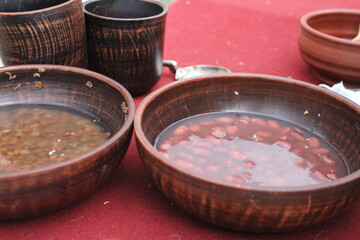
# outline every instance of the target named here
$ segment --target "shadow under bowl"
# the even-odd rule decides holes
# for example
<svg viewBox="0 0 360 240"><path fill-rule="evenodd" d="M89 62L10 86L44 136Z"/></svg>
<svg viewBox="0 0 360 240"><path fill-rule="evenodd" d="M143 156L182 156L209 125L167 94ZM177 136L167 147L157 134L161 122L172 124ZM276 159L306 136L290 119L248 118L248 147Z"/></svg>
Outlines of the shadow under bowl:
<svg viewBox="0 0 360 240"><path fill-rule="evenodd" d="M304 60L315 72L319 81L329 84L343 81L350 84L360 86L360 41L351 41L357 34L359 30L360 18L360 10L334 9L329 10L322 10L308 13L301 18L301 29L298 41L301 55Z"/></svg>
<svg viewBox="0 0 360 240"><path fill-rule="evenodd" d="M116 171L128 148L131 138L133 126L132 122L135 112L135 106L132 98L126 89L116 82L105 76L91 71L74 67L51 65L20 65L0 68L0 107L9 105L24 104L36 105L40 104L51 105L57 105L86 112L99 118L112 133L111 137L104 143L88 152L71 159L51 165L14 173L0 173L0 220L18 219L40 215L69 205L83 198L92 192L107 179L110 175Z"/></svg>
<svg viewBox="0 0 360 240"><path fill-rule="evenodd" d="M138 107L134 121L134 130L138 149L143 165L158 188L175 204L192 215L219 226L247 232L281 232L295 230L336 216L359 198L360 170L359 148L360 142L360 108L353 103L327 90L311 84L279 77L253 74L230 74L218 76L207 76L175 82L156 90L145 98ZM168 126L182 119L199 114L224 111L253 113L268 116L289 122L309 130L330 143L343 155L347 162L351 173L332 182L315 185L292 187L273 187L245 185L236 187L197 176L171 164L154 147L156 137Z"/></svg>

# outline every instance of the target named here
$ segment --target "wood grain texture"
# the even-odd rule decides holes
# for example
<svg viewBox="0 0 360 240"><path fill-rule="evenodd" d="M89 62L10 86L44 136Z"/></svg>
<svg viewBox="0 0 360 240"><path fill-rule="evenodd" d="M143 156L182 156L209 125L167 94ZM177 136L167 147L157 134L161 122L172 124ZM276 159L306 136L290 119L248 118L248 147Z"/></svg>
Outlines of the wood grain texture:
<svg viewBox="0 0 360 240"><path fill-rule="evenodd" d="M0 1L0 55L4 64L5 65L32 64L54 64L74 66L87 68L87 57L85 23L81 0L68 0L46 1L32 0L34 1Z"/></svg>
<svg viewBox="0 0 360 240"><path fill-rule="evenodd" d="M126 12L120 12L129 1L117 1L117 6L110 5L111 1L91 1L84 5L87 30L89 69L101 73L114 79L127 88L131 94L136 95L142 94L147 92L153 87L160 77L162 73L162 66L165 24L167 10L167 6L158 2L146 1L130 1L136 4L129 6Z"/></svg>
<svg viewBox="0 0 360 240"><path fill-rule="evenodd" d="M360 133L360 107L329 91L313 85L294 80L264 75L244 74L231 74L221 76L184 80L180 82L171 83L147 96L139 106L134 121L135 134L140 157L145 168L158 188L173 202L187 212L208 222L227 228L248 232L279 232L290 231L323 221L339 214L360 197L360 161L359 157ZM220 111L234 111L255 113L270 116L296 124L312 131L329 142L347 159L351 174L336 181L319 185L295 187L259 187L247 185L238 188L197 177L168 163L153 146L155 139L162 130L178 120L198 114ZM308 114L303 113L308 110Z"/></svg>
<svg viewBox="0 0 360 240"><path fill-rule="evenodd" d="M6 220L30 217L46 213L66 206L80 200L94 191L118 168L128 148L131 139L135 106L130 94L118 83L102 75L83 69L56 65L22 65L24 66L7 67L0 69L0 105L17 104L52 104L65 106L86 111L100 118L113 133L112 137L103 144L87 153L64 162L46 167L22 172L7 174L0 174L0 220ZM41 81L42 88L35 87L35 81ZM34 77L34 73L38 73L38 77ZM9 75L13 76L9 81Z"/></svg>
<svg viewBox="0 0 360 240"><path fill-rule="evenodd" d="M328 84L343 81L350 84L360 86L360 42L350 41L358 34L360 19L360 10L346 10L338 9L336 10L323 10L309 13L303 16L301 20L301 31L299 37L299 44L301 56L310 67L315 71L316 75L319 80Z"/></svg>

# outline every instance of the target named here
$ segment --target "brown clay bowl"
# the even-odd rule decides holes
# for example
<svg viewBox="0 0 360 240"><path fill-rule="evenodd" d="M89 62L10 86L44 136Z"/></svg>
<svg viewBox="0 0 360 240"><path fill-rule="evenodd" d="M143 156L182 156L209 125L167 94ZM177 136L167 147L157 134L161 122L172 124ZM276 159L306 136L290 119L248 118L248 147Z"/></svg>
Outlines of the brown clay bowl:
<svg viewBox="0 0 360 240"><path fill-rule="evenodd" d="M158 188L175 204L192 215L219 226L232 229L249 232L276 232L289 231L320 222L335 216L342 212L359 198L360 170L359 148L360 142L360 108L353 103L325 89L299 81L273 76L250 74L229 74L217 76L205 76L172 83L153 92L142 101L137 110L134 121L134 130L139 152L143 165ZM198 114L222 111L234 111L255 113L265 115L284 120L313 131L322 138L328 141L347 159L351 174L331 182L311 186L285 187L271 187L244 185L239 188L198 177L169 163L154 147L154 141L160 132L169 125L184 118Z"/></svg>
<svg viewBox="0 0 360 240"><path fill-rule="evenodd" d="M335 83L342 81L351 85L360 85L360 42L350 40L356 37L359 30L360 16L360 10L333 9L335 10L324 10L308 13L301 18L301 30L298 41L301 55L305 61L313 70L316 76L319 80L328 84Z"/></svg>
<svg viewBox="0 0 360 240"><path fill-rule="evenodd" d="M107 126L113 134L105 143L86 153L66 161L45 167L14 173L0 173L0 220L6 220L30 217L53 211L71 204L83 198L92 192L112 174L116 171L126 152L131 139L133 127L132 123L135 111L134 101L126 89L116 82L105 76L91 71L74 67L51 65L21 65L0 68L0 102L0 106L15 104L47 104L60 105L85 111L99 117Z"/></svg>

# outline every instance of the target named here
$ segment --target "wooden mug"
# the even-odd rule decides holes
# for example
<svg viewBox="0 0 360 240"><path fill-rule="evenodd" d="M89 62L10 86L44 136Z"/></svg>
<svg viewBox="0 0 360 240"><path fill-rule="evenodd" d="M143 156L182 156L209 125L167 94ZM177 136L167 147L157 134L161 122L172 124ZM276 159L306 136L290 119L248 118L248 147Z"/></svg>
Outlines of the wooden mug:
<svg viewBox="0 0 360 240"><path fill-rule="evenodd" d="M33 64L51 64L68 65L87 68L87 54L86 43L85 22L81 0L29 0L25 1L17 0L0 1L0 54L4 65Z"/></svg>
<svg viewBox="0 0 360 240"><path fill-rule="evenodd" d="M110 77L122 84L133 95L138 95L148 92L156 83L159 79L162 73L162 65L164 40L165 22L168 9L166 5L160 2L153 0L104 0L100 1L96 0L85 2L84 7L87 34L88 50L89 68L94 71L101 73Z"/></svg>

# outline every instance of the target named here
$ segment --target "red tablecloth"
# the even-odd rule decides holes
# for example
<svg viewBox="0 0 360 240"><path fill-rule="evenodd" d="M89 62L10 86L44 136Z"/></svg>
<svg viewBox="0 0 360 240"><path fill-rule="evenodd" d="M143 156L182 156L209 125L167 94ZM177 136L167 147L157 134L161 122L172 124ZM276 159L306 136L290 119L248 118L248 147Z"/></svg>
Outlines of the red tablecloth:
<svg viewBox="0 0 360 240"><path fill-rule="evenodd" d="M142 168L133 138L128 152L117 173L94 193L83 200L69 207L44 216L25 220L0 223L0 240L35 239L102 239L106 240L127 239L171 239L175 240L194 239L311 239L317 240L326 239L360 239L360 200L343 214L328 221L301 231L276 235L264 235L240 233L216 227L190 216L174 205L157 191ZM209 64L226 66L234 72L247 72L277 75L319 84L300 57L297 43L300 17L310 11L333 8L360 8L359 0L179 0L169 6L166 31L165 59L177 60L181 67L196 64ZM173 81L173 75L165 68L164 73L156 88ZM137 97L135 101L138 105L143 97Z"/></svg>

